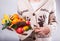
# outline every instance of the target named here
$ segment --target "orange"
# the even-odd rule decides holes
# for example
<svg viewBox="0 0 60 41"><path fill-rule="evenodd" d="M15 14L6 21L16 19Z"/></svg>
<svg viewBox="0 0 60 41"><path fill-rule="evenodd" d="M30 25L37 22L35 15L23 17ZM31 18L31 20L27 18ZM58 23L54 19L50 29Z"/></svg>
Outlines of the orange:
<svg viewBox="0 0 60 41"><path fill-rule="evenodd" d="M16 18L12 21L12 24L15 24L20 21Z"/></svg>
<svg viewBox="0 0 60 41"><path fill-rule="evenodd" d="M22 22L22 19L17 20L20 22Z"/></svg>
<svg viewBox="0 0 60 41"><path fill-rule="evenodd" d="M27 21L23 18L19 19L22 21Z"/></svg>
<svg viewBox="0 0 60 41"><path fill-rule="evenodd" d="M17 18L19 18L19 15L18 14L14 14L12 17L12 19Z"/></svg>

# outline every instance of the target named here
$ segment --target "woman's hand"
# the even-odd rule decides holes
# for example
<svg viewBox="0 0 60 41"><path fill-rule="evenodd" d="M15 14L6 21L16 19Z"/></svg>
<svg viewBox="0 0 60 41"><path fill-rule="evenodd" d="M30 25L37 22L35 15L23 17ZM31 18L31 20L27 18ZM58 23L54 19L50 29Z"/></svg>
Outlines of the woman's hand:
<svg viewBox="0 0 60 41"><path fill-rule="evenodd" d="M39 33L46 35L48 35L50 31L51 30L47 27L43 27L41 28Z"/></svg>
<svg viewBox="0 0 60 41"><path fill-rule="evenodd" d="M35 28L34 32L35 30L35 33L40 34L47 35L50 31L49 26L45 26L43 27Z"/></svg>
<svg viewBox="0 0 60 41"><path fill-rule="evenodd" d="M35 34L36 33L40 32L40 28L37 28L37 26L34 30Z"/></svg>

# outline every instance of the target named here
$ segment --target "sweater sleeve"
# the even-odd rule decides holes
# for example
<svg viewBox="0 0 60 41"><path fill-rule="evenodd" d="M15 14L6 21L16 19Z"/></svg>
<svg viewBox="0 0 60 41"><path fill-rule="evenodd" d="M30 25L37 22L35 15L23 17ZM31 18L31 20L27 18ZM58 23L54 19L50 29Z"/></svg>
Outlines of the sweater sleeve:
<svg viewBox="0 0 60 41"><path fill-rule="evenodd" d="M55 0L51 1L53 2L51 12L50 10L49 18L49 22L48 23L50 27L51 32L53 33L56 29L57 24L56 13L56 4Z"/></svg>

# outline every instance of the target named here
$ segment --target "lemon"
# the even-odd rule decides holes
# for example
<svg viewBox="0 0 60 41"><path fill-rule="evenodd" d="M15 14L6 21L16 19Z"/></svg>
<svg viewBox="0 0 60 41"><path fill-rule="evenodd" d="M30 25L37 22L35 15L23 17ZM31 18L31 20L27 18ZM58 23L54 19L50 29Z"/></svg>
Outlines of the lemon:
<svg viewBox="0 0 60 41"><path fill-rule="evenodd" d="M5 24L5 19L2 19L2 24Z"/></svg>
<svg viewBox="0 0 60 41"><path fill-rule="evenodd" d="M28 31L29 29L29 27L28 26L24 26L23 29L24 31Z"/></svg>

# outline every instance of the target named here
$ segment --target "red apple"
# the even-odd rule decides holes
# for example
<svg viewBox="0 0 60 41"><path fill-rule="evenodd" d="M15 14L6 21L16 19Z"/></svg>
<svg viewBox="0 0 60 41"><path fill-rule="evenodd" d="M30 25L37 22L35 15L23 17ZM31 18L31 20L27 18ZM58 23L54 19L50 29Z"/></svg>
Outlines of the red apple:
<svg viewBox="0 0 60 41"><path fill-rule="evenodd" d="M23 28L20 27L16 29L16 31L18 34L22 34L24 32Z"/></svg>
<svg viewBox="0 0 60 41"><path fill-rule="evenodd" d="M30 25L30 21L26 21L26 24L29 25Z"/></svg>

